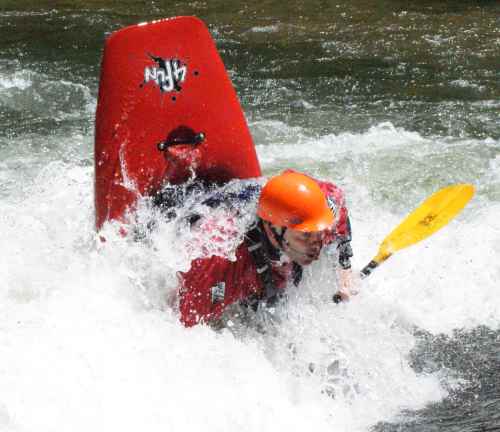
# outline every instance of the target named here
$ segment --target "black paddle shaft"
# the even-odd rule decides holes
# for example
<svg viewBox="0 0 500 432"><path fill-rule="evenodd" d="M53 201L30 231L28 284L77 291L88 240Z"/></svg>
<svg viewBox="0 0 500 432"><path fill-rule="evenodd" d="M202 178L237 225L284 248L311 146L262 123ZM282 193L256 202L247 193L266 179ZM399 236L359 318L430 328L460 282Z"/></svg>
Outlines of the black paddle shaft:
<svg viewBox="0 0 500 432"><path fill-rule="evenodd" d="M363 279L367 277L372 273L374 269L378 267L379 263L377 262L372 260L361 270L360 275L361 279Z"/></svg>

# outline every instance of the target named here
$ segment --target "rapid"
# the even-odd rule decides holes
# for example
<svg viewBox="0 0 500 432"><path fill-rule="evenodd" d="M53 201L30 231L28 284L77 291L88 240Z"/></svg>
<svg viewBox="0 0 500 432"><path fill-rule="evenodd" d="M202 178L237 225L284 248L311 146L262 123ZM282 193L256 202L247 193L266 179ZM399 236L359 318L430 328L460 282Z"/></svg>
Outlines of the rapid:
<svg viewBox="0 0 500 432"><path fill-rule="evenodd" d="M285 8L278 2L201 2L131 1L125 6L110 0L64 2L4 1L0 20L0 432L117 430L168 431L334 431L492 431L500 428L500 115L500 6L495 1L420 2L410 5L392 1L295 1ZM105 242L95 233L93 132L101 51L106 34L126 25L169 16L192 14L206 20L242 102L265 176L291 167L334 182L345 190L353 229L354 268L360 270L375 254L381 241L405 215L436 190L453 183L473 183L477 195L457 218L428 240L396 254L362 283L360 293L347 304L333 305L334 280L326 259L308 268L302 286L290 289L288 301L256 327L233 321L220 331L203 326L187 329L181 326L175 304L176 272L189 264L189 252L172 223L163 223L146 244L122 237L116 224L104 226ZM150 218L151 210L144 202L139 217Z"/></svg>

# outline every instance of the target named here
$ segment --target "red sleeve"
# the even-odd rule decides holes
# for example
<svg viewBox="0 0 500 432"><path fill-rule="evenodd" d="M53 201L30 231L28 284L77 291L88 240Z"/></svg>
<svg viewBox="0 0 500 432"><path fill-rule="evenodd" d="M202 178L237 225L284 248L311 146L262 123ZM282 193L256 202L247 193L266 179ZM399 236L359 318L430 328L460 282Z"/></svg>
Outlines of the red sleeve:
<svg viewBox="0 0 500 432"><path fill-rule="evenodd" d="M339 240L350 241L351 239L351 232L348 214L348 210L346 206L344 193L342 189L332 183L328 182L317 181L327 198L329 206L335 215L335 224L332 231L333 236Z"/></svg>

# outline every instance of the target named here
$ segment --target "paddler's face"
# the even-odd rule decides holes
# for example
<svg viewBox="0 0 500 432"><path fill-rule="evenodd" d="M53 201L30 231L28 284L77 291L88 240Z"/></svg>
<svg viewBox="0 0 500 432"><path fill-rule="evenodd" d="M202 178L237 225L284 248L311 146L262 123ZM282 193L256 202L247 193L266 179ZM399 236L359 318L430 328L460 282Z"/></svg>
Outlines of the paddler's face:
<svg viewBox="0 0 500 432"><path fill-rule="evenodd" d="M290 259L300 265L307 265L318 259L324 242L325 231L313 232L303 232L288 228L284 234L282 246L283 250Z"/></svg>
<svg viewBox="0 0 500 432"><path fill-rule="evenodd" d="M280 245L277 237L275 233L280 231L282 228L274 226L274 231L270 222L264 222L264 229L268 238L273 246L280 249L293 261L302 266L310 264L319 258L325 239L326 231L306 232L295 230L291 228L287 228Z"/></svg>

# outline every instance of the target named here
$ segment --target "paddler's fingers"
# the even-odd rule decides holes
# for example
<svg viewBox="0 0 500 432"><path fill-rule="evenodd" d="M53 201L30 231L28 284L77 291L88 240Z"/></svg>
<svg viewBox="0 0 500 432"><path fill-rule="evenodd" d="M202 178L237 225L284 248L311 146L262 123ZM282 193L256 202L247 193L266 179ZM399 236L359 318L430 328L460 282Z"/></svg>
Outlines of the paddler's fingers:
<svg viewBox="0 0 500 432"><path fill-rule="evenodd" d="M357 273L353 272L351 268L346 269L338 268L336 271L337 280L339 291L345 292L349 294L353 294L353 292L358 290L360 285L359 277L357 277Z"/></svg>
<svg viewBox="0 0 500 432"><path fill-rule="evenodd" d="M351 280L350 291L351 295L357 295L361 289L362 281L359 270L353 270L351 273Z"/></svg>
<svg viewBox="0 0 500 432"><path fill-rule="evenodd" d="M336 292L332 298L333 302L337 304L341 302L348 301L350 297L350 295L345 292L341 291Z"/></svg>
<svg viewBox="0 0 500 432"><path fill-rule="evenodd" d="M360 286L359 272L354 272L350 269L338 269L337 274L339 289L334 295L332 299L335 303L339 303L343 301L348 301L351 296L358 294Z"/></svg>

